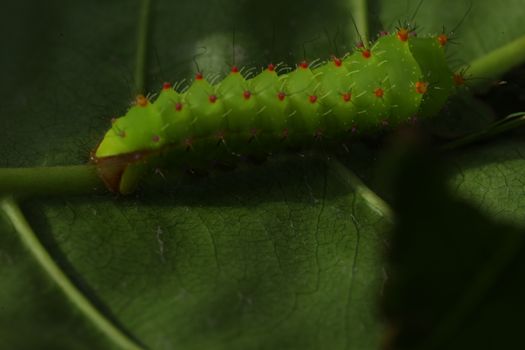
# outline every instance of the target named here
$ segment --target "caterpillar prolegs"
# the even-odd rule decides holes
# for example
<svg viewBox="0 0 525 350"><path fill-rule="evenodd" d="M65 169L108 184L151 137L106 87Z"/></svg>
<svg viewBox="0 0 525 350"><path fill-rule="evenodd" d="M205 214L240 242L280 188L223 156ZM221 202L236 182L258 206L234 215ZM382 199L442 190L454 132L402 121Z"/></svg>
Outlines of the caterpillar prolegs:
<svg viewBox="0 0 525 350"><path fill-rule="evenodd" d="M241 155L268 154L289 148L307 148L318 142L337 143L359 134L370 134L385 126L394 127L417 118L424 118L437 114L453 91L454 83L461 83L462 77L453 73L447 63L444 50L448 38L445 34L429 37L416 37L409 28L402 28L393 33L383 33L369 48L362 45L354 52L341 58L334 57L314 67L303 61L291 72L279 74L277 67L271 64L254 77L245 77L236 67L218 84L210 84L199 72L187 90L177 91L166 83L154 102L143 96L138 96L134 105L120 118L112 120L112 125L92 154L91 159L97 166L99 173L111 191L125 194L133 191L144 171L160 164L204 168L214 161L236 162Z"/></svg>

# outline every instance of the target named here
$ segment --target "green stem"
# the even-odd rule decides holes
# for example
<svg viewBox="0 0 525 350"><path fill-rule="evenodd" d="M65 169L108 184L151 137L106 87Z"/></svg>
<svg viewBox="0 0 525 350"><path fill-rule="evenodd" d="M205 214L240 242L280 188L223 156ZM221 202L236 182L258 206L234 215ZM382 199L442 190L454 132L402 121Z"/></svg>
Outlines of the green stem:
<svg viewBox="0 0 525 350"><path fill-rule="evenodd" d="M149 26L150 8L151 0L142 0L139 15L139 19L138 28L136 60L135 73L135 86L138 93L144 93L145 85L146 66L147 62L147 54L149 30Z"/></svg>
<svg viewBox="0 0 525 350"><path fill-rule="evenodd" d="M77 165L74 166L36 167L26 168L0 168L0 194L15 194L20 197L31 195L43 195L78 194L82 194L106 191L105 187L98 175L94 165Z"/></svg>
<svg viewBox="0 0 525 350"><path fill-rule="evenodd" d="M355 0L350 2L350 15L354 23L353 22L354 27L351 29L356 31L365 46L368 46L369 35L368 20L368 13L367 0Z"/></svg>
<svg viewBox="0 0 525 350"><path fill-rule="evenodd" d="M525 61L525 36L523 36L473 61L466 67L468 74L474 77L479 78L494 79L499 77ZM482 79L477 79L474 84L482 86L487 84L488 80Z"/></svg>
<svg viewBox="0 0 525 350"><path fill-rule="evenodd" d="M368 187L352 172L338 160L330 160L328 163L330 168L334 171L337 176L351 188L355 191L355 194L361 196L372 210L376 212L388 221L392 223L394 220L394 215L392 210L387 203Z"/></svg>
<svg viewBox="0 0 525 350"><path fill-rule="evenodd" d="M0 168L0 194L15 194L19 197L41 195L86 194L107 192L106 187L101 180L94 165L86 165L45 167L17 168ZM525 125L525 112L512 114L483 131L477 132L446 144L440 149L444 151L453 150L516 128ZM386 204L369 189L353 174L338 163L333 163L338 173L367 200L371 207L379 211L391 220L391 211Z"/></svg>
<svg viewBox="0 0 525 350"><path fill-rule="evenodd" d="M450 142L441 147L441 151L447 151L459 148L487 138L493 137L504 132L520 127L525 125L525 112L519 112L510 115L505 118L501 120L496 122L484 130L470 134L466 136L456 140Z"/></svg>
<svg viewBox="0 0 525 350"><path fill-rule="evenodd" d="M6 215L19 235L23 243L31 253L38 263L69 299L85 316L117 346L122 349L139 350L144 348L128 336L120 329L108 320L80 291L60 268L46 250L37 237L16 203L11 197L0 199L0 207Z"/></svg>
<svg viewBox="0 0 525 350"><path fill-rule="evenodd" d="M39 195L82 194L105 191L105 186L100 179L97 174L95 166L91 165L81 165L77 166L36 167L26 168L0 168L0 194L15 194L19 197L34 195ZM144 92L145 82L145 73L149 27L149 23L151 0L141 0L139 16L136 59L135 76L135 85L138 92Z"/></svg>

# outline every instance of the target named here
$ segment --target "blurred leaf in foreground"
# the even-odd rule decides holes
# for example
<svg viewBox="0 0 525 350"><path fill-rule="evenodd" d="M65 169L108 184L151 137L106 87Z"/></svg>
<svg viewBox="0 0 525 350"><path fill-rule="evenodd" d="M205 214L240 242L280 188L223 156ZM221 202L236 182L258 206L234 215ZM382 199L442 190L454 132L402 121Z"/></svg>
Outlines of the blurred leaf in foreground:
<svg viewBox="0 0 525 350"><path fill-rule="evenodd" d="M389 261L387 286L384 297L384 312L387 318L389 329L385 338L385 349L510 349L523 342L521 331L525 306L523 299L525 288L522 277L525 273L525 248L523 244L524 229L504 224L484 215L465 202L454 197L449 191L446 185L447 176L434 155L422 151L412 146L410 152L402 151L391 157L397 160L398 170L393 171L393 204L398 216L388 254Z"/></svg>

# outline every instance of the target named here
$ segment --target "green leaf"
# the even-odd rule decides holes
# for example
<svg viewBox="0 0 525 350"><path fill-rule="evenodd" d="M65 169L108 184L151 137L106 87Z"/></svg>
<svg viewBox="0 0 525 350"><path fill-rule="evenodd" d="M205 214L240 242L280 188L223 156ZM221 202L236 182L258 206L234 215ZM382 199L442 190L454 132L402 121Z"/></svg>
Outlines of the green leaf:
<svg viewBox="0 0 525 350"><path fill-rule="evenodd" d="M522 219L510 224L499 215L491 217L463 199L457 198L445 181L446 177L441 164L430 154L412 151L398 158L402 169L395 178L394 208L397 214L397 224L392 236L384 308L390 328L387 349L466 349L522 348L524 343L521 334L521 322L523 311L522 295L525 291L525 285L520 277L525 271L525 227ZM501 154L507 154L511 148L524 147L523 143L506 144L507 151L488 150L487 158L499 163L500 169L508 168L499 174L490 170L491 165L485 165L483 169L469 169L470 174L463 177L466 183L476 183L476 189L483 189L488 199L482 203L503 214L510 206L506 203L492 201L489 194L502 193L501 188L517 190L510 175L511 171L519 172L525 163L517 159L513 162L503 161ZM516 208L523 204L523 196L514 198ZM515 218L522 217L522 210L514 210ZM497 181L505 176L509 177L507 182ZM480 158L471 153L469 158ZM475 173L481 176L474 180Z"/></svg>
<svg viewBox="0 0 525 350"><path fill-rule="evenodd" d="M93 321L35 258L35 249L50 254L52 264L63 272L73 287L121 336L153 349L347 348L376 349L382 330L377 304L384 280L382 254L388 225L382 201L333 160L291 157L205 179L185 180L180 184L168 175L162 191L145 189L134 197L101 196L40 198L25 203L22 209L40 245L22 245L21 232L4 209L0 226L0 348L107 349L119 347L106 327ZM0 83L0 167L84 164L113 117L125 111L138 88L134 81L140 1L91 2L50 0L34 1L4 3L0 20L6 29L0 61L4 73ZM162 82L189 79L198 67L211 74L225 72L232 63L253 66L271 61L295 63L305 57L310 60L349 50L359 39L353 30L348 9L369 9L370 36L407 16L406 1L305 1L297 2L267 1L178 2L152 1L147 91L157 92ZM488 1L478 1L457 34L462 44L449 47L459 67L525 35L519 16L520 1L509 1L496 12ZM461 20L469 2L427 0L416 17L422 32L438 32L443 24L452 29ZM375 155L356 150L356 156L367 163L352 170L365 175ZM362 26L364 16L355 14L358 27ZM325 30L332 39L337 38L336 46L325 38ZM235 56L231 52L235 32ZM412 11L417 1L408 1Z"/></svg>
<svg viewBox="0 0 525 350"><path fill-rule="evenodd" d="M455 170L455 175L451 178L450 186L456 190L458 195L473 204L476 208L500 221L521 225L525 225L525 219L523 214L525 206L525 186L523 186L523 176L525 172L525 144L518 134L514 139L502 140L500 142L481 145L474 150L467 149L453 156L450 163Z"/></svg>
<svg viewBox="0 0 525 350"><path fill-rule="evenodd" d="M266 165L264 173L254 169L178 187L176 191L167 195L143 194L139 199L79 198L33 201L24 207L45 248L50 250L56 262L95 306L100 304L104 315L116 319L124 332L131 334L150 347L157 349L180 347L187 349L214 348L319 348L328 344L337 349L350 343L365 349L376 348L380 329L375 317L378 294L383 280L380 254L384 240L385 223L378 211L341 180L341 175L323 162L304 160ZM33 261L30 257L2 249L2 254L11 260ZM39 290L31 291L37 308L49 302ZM13 295L6 295L2 304L9 305L8 315L19 309L19 305L7 303ZM32 339L13 339L9 347L18 348ZM16 231L1 235L16 242ZM28 284L26 277L19 281L9 279L10 284ZM10 333L16 331L4 322L3 330ZM46 289L54 284L49 280Z"/></svg>

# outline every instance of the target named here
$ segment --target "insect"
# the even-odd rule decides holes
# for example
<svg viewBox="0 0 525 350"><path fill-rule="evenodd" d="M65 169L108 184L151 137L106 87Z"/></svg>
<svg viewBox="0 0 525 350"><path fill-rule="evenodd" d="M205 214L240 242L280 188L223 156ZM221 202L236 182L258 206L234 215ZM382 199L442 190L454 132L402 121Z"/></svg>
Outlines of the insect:
<svg viewBox="0 0 525 350"><path fill-rule="evenodd" d="M445 49L450 37L445 33L419 38L411 26L403 26L391 33L382 33L375 42L369 45L358 45L353 53L340 57L333 57L315 66L302 61L290 73L278 74L279 67L271 63L252 78L245 78L237 67L233 67L228 75L219 83L211 84L199 72L188 89L178 91L166 82L158 96L154 101L142 95L137 96L135 103L124 116L112 120L112 125L96 148L92 151L91 160L96 166L101 177L111 191L125 194L133 192L145 171L163 164L193 168L207 168L214 161L237 163L241 157L248 155L266 155L288 149L306 149L319 144L335 144L351 138L374 133L387 127L391 128L435 115L444 105L456 87L465 84L464 73L454 73L450 68L445 57Z"/></svg>

